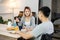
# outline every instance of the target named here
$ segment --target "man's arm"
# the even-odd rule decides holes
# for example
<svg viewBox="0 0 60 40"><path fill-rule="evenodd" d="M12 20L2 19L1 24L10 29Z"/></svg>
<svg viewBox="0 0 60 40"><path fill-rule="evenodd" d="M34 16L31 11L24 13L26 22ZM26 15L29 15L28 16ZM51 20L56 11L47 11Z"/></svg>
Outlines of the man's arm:
<svg viewBox="0 0 60 40"><path fill-rule="evenodd" d="M25 39L28 39L33 37L37 37L43 33L44 31L45 30L41 28L43 27L40 27L39 25L35 27L32 31L28 33L24 33L20 31L21 32L16 32L19 34L21 34L19 35Z"/></svg>
<svg viewBox="0 0 60 40"><path fill-rule="evenodd" d="M25 39L29 39L33 37L34 36L30 33L25 33L20 31L16 33L20 34L19 35Z"/></svg>

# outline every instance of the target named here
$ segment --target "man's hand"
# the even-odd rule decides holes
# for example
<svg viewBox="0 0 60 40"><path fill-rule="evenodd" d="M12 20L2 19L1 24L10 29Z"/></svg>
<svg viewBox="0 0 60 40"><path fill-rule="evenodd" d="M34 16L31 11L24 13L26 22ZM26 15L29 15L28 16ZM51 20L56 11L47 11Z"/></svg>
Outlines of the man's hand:
<svg viewBox="0 0 60 40"><path fill-rule="evenodd" d="M16 31L17 35L18 34L25 39L29 39L33 37L31 33L25 33L20 31Z"/></svg>
<svg viewBox="0 0 60 40"><path fill-rule="evenodd" d="M16 18L16 22L19 22L19 20L20 19Z"/></svg>

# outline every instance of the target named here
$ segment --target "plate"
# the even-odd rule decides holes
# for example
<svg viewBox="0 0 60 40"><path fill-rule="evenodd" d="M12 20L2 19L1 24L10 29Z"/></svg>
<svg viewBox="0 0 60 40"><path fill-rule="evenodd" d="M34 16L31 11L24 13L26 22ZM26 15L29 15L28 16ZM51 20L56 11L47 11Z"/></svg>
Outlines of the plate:
<svg viewBox="0 0 60 40"><path fill-rule="evenodd" d="M15 34L17 32L15 31L9 31L7 32Z"/></svg>

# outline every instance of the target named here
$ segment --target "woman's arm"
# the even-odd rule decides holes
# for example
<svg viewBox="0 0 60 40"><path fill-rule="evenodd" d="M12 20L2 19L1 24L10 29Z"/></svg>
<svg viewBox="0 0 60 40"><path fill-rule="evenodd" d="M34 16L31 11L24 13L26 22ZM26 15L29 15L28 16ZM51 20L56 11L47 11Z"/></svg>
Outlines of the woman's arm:
<svg viewBox="0 0 60 40"><path fill-rule="evenodd" d="M35 27L35 17L32 16L32 17L31 21L32 19L32 25L31 26Z"/></svg>
<svg viewBox="0 0 60 40"><path fill-rule="evenodd" d="M35 18L32 16L30 23L31 21L30 26L30 28L26 28L28 32L29 31L32 31L35 27Z"/></svg>

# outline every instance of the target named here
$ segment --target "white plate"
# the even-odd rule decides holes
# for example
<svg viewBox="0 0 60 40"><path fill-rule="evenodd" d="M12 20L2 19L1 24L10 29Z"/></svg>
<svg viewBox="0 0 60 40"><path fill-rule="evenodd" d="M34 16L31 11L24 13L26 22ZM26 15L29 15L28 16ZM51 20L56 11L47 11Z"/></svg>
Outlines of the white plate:
<svg viewBox="0 0 60 40"><path fill-rule="evenodd" d="M22 32L26 32L28 30L25 29L21 29Z"/></svg>
<svg viewBox="0 0 60 40"><path fill-rule="evenodd" d="M15 34L15 31L9 31L7 32Z"/></svg>

